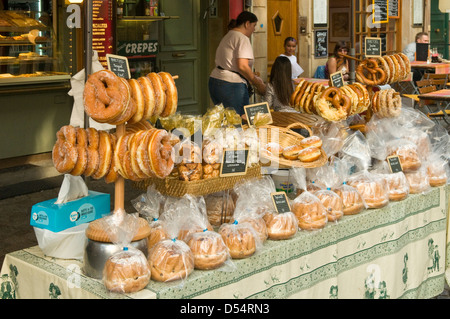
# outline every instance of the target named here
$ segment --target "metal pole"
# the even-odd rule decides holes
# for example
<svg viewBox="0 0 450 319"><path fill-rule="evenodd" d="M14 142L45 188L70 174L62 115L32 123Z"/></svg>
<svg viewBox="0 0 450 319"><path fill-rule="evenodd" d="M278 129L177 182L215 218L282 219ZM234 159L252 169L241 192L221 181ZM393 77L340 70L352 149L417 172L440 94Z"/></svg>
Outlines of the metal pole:
<svg viewBox="0 0 450 319"><path fill-rule="evenodd" d="M353 59L349 59L349 69L350 67L349 80L350 84L354 83L355 81L356 76L355 67L355 60ZM355 57L355 48L350 48L349 56Z"/></svg>
<svg viewBox="0 0 450 319"><path fill-rule="evenodd" d="M92 58L93 54L92 47L92 23L93 19L92 0L84 0L84 4L85 20L84 19L85 31L84 37L85 43L85 83L88 77L92 72ZM89 127L89 117L85 112L84 117L84 127L87 128Z"/></svg>

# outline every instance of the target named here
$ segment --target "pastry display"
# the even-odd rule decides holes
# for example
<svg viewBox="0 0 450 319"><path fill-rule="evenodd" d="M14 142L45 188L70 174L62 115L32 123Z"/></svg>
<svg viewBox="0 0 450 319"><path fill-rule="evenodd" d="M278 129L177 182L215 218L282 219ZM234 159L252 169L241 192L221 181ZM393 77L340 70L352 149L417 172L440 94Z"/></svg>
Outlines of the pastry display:
<svg viewBox="0 0 450 319"><path fill-rule="evenodd" d="M125 247L124 250L115 253L108 258L104 266L103 275L103 281L105 286L108 290L113 292L128 293L139 291L146 287L150 280L151 275L149 265L145 256L141 251L131 247Z"/></svg>
<svg viewBox="0 0 450 319"><path fill-rule="evenodd" d="M404 80L408 77L411 71L410 61L404 53L396 53L391 55L387 55L380 57L366 59L360 62L356 70L356 75L357 81L363 84L372 86L389 84Z"/></svg>
<svg viewBox="0 0 450 319"><path fill-rule="evenodd" d="M271 212L264 214L263 218L265 222L269 239L274 240L280 240L289 239L297 233L298 229L298 222L297 218L293 212L279 213Z"/></svg>

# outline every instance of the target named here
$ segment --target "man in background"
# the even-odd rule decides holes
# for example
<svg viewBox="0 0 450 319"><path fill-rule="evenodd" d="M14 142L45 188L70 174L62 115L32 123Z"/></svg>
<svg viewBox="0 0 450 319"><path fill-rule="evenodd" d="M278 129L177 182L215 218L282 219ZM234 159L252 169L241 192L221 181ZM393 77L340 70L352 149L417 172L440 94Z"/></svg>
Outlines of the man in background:
<svg viewBox="0 0 450 319"><path fill-rule="evenodd" d="M409 44L404 48L403 53L408 57L410 61L414 61L416 58L416 43L429 43L429 37L428 33L424 32L420 32L416 34L415 38L415 42ZM424 71L422 70L417 69L413 69L413 81L416 82L422 79Z"/></svg>

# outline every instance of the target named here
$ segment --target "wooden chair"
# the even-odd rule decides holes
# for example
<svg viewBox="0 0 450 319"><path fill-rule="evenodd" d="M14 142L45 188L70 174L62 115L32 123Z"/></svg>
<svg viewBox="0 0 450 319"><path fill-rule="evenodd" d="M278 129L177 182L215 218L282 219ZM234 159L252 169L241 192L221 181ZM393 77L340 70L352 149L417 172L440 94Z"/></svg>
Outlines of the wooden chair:
<svg viewBox="0 0 450 319"><path fill-rule="evenodd" d="M416 86L419 93L419 94L402 94L401 96L412 99L414 102L414 108L421 107L425 105L431 104L435 104L435 102L429 101L420 100L417 95L432 92L437 90L437 87L433 84L433 80L429 79L425 79L416 82Z"/></svg>
<svg viewBox="0 0 450 319"><path fill-rule="evenodd" d="M435 86L436 84L437 89L440 90L448 87L449 85L449 74L439 74L429 73L425 73L424 78L425 79L430 79Z"/></svg>

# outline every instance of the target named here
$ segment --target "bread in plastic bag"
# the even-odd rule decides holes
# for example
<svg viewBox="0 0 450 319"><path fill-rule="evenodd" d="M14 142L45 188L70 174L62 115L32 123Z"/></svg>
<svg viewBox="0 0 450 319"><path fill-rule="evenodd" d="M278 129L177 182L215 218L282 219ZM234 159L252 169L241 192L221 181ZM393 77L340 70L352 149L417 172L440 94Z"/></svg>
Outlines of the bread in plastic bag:
<svg viewBox="0 0 450 319"><path fill-rule="evenodd" d="M151 279L162 282L166 282L178 280L185 280L194 269L194 257L188 245L183 241L177 239L183 220L184 211L179 208L176 204L172 203L171 205L165 205L170 211L165 211L161 217L164 221L165 228L170 238L162 240L155 244L150 250L148 258L151 272Z"/></svg>
<svg viewBox="0 0 450 319"><path fill-rule="evenodd" d="M429 181L430 187L437 187L442 186L447 184L449 173L449 168L448 161L444 159L436 153L431 154L428 159L424 165L426 168L427 174Z"/></svg>
<svg viewBox="0 0 450 319"><path fill-rule="evenodd" d="M235 222L222 224L219 228L218 232L221 236L224 242L228 248L232 259L240 259L249 257L253 255L256 251L262 247L262 244L260 240L258 235L250 223L241 223L237 220L233 220Z"/></svg>
<svg viewBox="0 0 450 319"><path fill-rule="evenodd" d="M357 172L349 177L347 183L351 186L356 188L364 199L365 202L368 208L380 208L388 205L389 201L388 190L387 185L385 180L376 174L372 174L366 170Z"/></svg>
<svg viewBox="0 0 450 319"><path fill-rule="evenodd" d="M268 235L268 238L272 240L283 240L288 239L294 236L298 231L298 220L293 212L288 212L278 213L274 211L264 214L263 218L265 222Z"/></svg>
<svg viewBox="0 0 450 319"><path fill-rule="evenodd" d="M104 264L102 280L105 286L109 291L121 293L128 293L138 291L146 287L150 280L151 275L149 265L146 257L143 252L129 245L137 232L139 228L139 221L136 214L128 214L122 210L117 210L112 214L101 219L100 221L113 244L120 246L122 249L112 254Z"/></svg>
<svg viewBox="0 0 450 319"><path fill-rule="evenodd" d="M382 160L372 172L377 172L386 182L388 190L389 201L400 201L406 199L409 194L409 185L405 175L402 171L394 173L392 173L387 162Z"/></svg>
<svg viewBox="0 0 450 319"><path fill-rule="evenodd" d="M386 143L387 151L387 156L398 156L404 173L414 171L420 168L422 163L419 157L417 145L415 143L405 139L396 139L398 140L393 140Z"/></svg>
<svg viewBox="0 0 450 319"><path fill-rule="evenodd" d="M314 230L324 228L328 220L326 210L319 198L312 193L306 190L306 173L304 168L293 168L291 171L294 182L298 188L303 189L303 192L292 201L291 205L291 209L297 218L299 227L304 230Z"/></svg>
<svg viewBox="0 0 450 319"><path fill-rule="evenodd" d="M335 158L334 162L337 167L337 172L340 177L340 184L334 186L333 191L341 197L343 205L343 215L353 215L357 214L361 212L367 208L366 204L363 198L357 189L347 184L347 180L350 173L350 166L352 165L345 160L341 159L337 160Z"/></svg>
<svg viewBox="0 0 450 319"><path fill-rule="evenodd" d="M410 172L406 172L405 175L409 185L409 190L410 194L423 194L431 190L431 186L430 185L426 167L424 166L415 171Z"/></svg>
<svg viewBox="0 0 450 319"><path fill-rule="evenodd" d="M233 216L235 208L235 202L231 193L227 191L223 191L221 192L213 193L205 196L204 199L205 199L207 215L209 221L211 225L215 226L219 226L224 223L228 223L233 221Z"/></svg>
<svg viewBox="0 0 450 319"><path fill-rule="evenodd" d="M343 201L341 197L336 193L332 189L341 182L337 172L333 168L331 165L327 164L318 169L318 179L323 181L326 185L326 189L319 190L314 193L321 201L325 208L327 212L327 218L328 222L336 222L344 215L343 210Z"/></svg>

